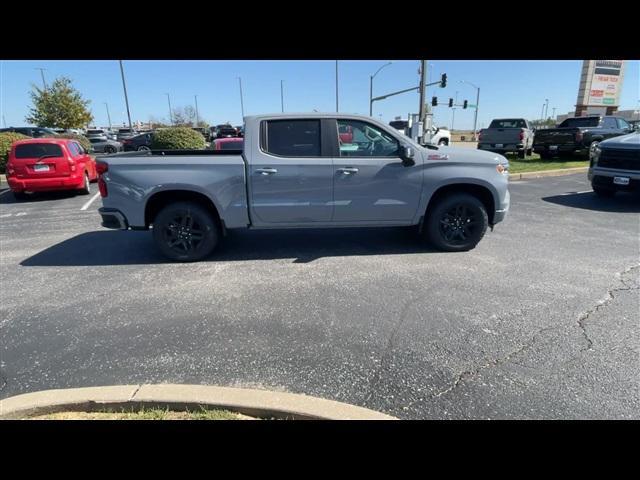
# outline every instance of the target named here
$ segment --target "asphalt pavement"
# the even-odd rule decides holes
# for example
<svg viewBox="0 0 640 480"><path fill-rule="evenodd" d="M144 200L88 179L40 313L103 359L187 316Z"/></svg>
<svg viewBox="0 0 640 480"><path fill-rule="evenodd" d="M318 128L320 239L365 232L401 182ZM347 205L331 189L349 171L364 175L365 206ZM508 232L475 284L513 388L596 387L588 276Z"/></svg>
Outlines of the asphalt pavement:
<svg viewBox="0 0 640 480"><path fill-rule="evenodd" d="M486 236L474 251L463 253L439 253L418 242L411 228L231 232L215 256L196 264L170 264L155 250L150 233L103 230L97 213L102 202L91 195L47 194L19 203L8 192L0 193L0 339L0 398L44 389L139 383L183 383L256 388L301 393L367 407L402 418L640 418L640 280L640 197L629 193L602 200L592 193L584 174L514 182L511 186L512 207L507 219Z"/></svg>

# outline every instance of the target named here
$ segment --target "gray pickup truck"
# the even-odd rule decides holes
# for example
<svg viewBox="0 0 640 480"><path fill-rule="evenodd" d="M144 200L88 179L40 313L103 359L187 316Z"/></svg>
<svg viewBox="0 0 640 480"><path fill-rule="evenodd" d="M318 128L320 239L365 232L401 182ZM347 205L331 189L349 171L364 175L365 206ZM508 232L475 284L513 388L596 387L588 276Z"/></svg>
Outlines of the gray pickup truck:
<svg viewBox="0 0 640 480"><path fill-rule="evenodd" d="M115 154L98 158L99 185L103 206L100 210L103 227L121 229L151 229L157 246L169 258L179 261L195 261L209 256L228 229L260 229L395 226L419 226L418 230L433 246L446 251L464 251L474 248L489 227L503 220L509 208L508 161L503 156L474 150L430 146L422 147L390 127L369 117L354 115L310 113L250 116L245 118L244 150L155 151Z"/></svg>
<svg viewBox="0 0 640 480"><path fill-rule="evenodd" d="M534 136L534 132L528 121L522 118L510 118L506 119L494 119L491 123L488 128L480 130L478 144L478 149L504 154L508 152L513 152L518 154L519 158L524 158L532 155L532 151Z"/></svg>

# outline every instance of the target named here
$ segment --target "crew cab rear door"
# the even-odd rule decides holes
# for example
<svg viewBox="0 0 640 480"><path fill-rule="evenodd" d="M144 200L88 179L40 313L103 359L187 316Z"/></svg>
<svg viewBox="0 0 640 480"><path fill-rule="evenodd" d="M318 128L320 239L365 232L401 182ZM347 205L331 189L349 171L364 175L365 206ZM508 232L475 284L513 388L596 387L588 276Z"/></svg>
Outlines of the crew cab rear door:
<svg viewBox="0 0 640 480"><path fill-rule="evenodd" d="M332 154L329 144L322 136L326 134L328 120L317 118L301 118L281 119L263 119L260 124L259 148L253 150L248 167L250 187L250 206L253 224L257 226L292 224L305 224L330 221L332 216L333 173Z"/></svg>

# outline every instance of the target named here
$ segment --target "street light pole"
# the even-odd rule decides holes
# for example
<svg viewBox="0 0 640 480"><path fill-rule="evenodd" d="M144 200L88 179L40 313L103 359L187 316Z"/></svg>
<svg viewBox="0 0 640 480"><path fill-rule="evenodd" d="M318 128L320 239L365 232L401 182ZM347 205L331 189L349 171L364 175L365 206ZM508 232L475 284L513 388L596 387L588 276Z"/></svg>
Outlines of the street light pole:
<svg viewBox="0 0 640 480"><path fill-rule="evenodd" d="M336 93L336 112L340 111L339 110L338 89L338 60L336 60L335 63L335 73Z"/></svg>
<svg viewBox="0 0 640 480"><path fill-rule="evenodd" d="M196 127L199 127L199 115L197 99L197 95L194 96L195 100L196 118Z"/></svg>
<svg viewBox="0 0 640 480"><path fill-rule="evenodd" d="M167 96L169 108L170 118L171 125L174 125L173 117L172 113L172 109L170 101L170 95L169 93L165 93L166 97Z"/></svg>
<svg viewBox="0 0 640 480"><path fill-rule="evenodd" d="M546 103L545 110L545 122L548 116L548 109L549 99L545 99Z"/></svg>
<svg viewBox="0 0 640 480"><path fill-rule="evenodd" d="M477 131L477 122L478 114L479 102L480 88L470 82L462 80L461 83L466 83L470 85L475 88L476 88L477 91L476 102L474 118L474 128L473 137L474 141L476 139Z"/></svg>
<svg viewBox="0 0 640 480"><path fill-rule="evenodd" d="M112 126L109 109L108 104L109 103L104 102L104 104L106 107L107 114L108 118L109 128L111 131Z"/></svg>
<svg viewBox="0 0 640 480"><path fill-rule="evenodd" d="M455 114L457 102L458 93L460 92L456 91L455 98L454 106L452 109L452 118L451 129L451 133L453 133L454 128Z"/></svg>
<svg viewBox="0 0 640 480"><path fill-rule="evenodd" d="M238 77L239 83L240 96L241 106L242 117L244 120L244 112L243 99L243 95L242 86L241 77Z"/></svg>
<svg viewBox="0 0 640 480"><path fill-rule="evenodd" d="M129 125L130 133L133 133L129 105L125 79L122 60L119 60L120 67L122 80L126 106Z"/></svg>
<svg viewBox="0 0 640 480"><path fill-rule="evenodd" d="M283 80L281 80L281 109L283 113L284 111L283 88Z"/></svg>
<svg viewBox="0 0 640 480"><path fill-rule="evenodd" d="M369 115L372 116L373 94L372 96L373 84L373 80L378 73L384 68L392 64L392 62L389 62L379 68L374 74L370 76L370 108Z"/></svg>
<svg viewBox="0 0 640 480"><path fill-rule="evenodd" d="M45 79L44 72L47 69L41 68L35 68L36 70L40 70L42 80L43 84L43 88L46 92L47 88L47 87Z"/></svg>

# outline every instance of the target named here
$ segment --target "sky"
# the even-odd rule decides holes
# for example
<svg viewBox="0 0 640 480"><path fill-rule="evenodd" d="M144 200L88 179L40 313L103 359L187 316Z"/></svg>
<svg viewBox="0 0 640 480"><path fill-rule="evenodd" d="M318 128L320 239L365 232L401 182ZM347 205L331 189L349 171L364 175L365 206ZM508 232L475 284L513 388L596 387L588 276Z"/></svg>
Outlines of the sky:
<svg viewBox="0 0 640 480"><path fill-rule="evenodd" d="M230 123L240 125L242 116L239 81L241 77L245 115L281 112L280 80L284 81L284 109L289 112L336 111L336 78L335 61L143 61L124 60L124 68L132 121L169 120L168 93L173 108L194 105L196 94L200 117L211 124ZM486 127L493 118L516 116L531 119L540 119L544 99L549 99L548 113L565 114L573 110L577 97L582 61L460 61L428 61L427 80L436 82L444 72L448 78L446 88L429 87L427 93L429 104L432 96L438 96L440 106L434 108L435 125L452 127L453 112L447 105L449 97L475 104L477 89L461 81L471 82L480 88L478 128ZM127 119L119 61L14 61L0 60L0 111L2 126L23 126L31 104L29 93L33 84L42 85L40 68L44 68L45 80L49 85L57 76L67 76L90 104L96 126L108 126L107 103L113 125L122 125ZM391 60L340 60L338 64L339 112L368 114L370 76ZM417 86L419 81L419 60L401 60L384 67L374 79L374 97ZM374 117L386 122L418 112L418 92L409 92L374 103ZM640 109L640 61L627 61L624 83L622 89L620 110ZM455 110L455 129L473 129L474 109Z"/></svg>

